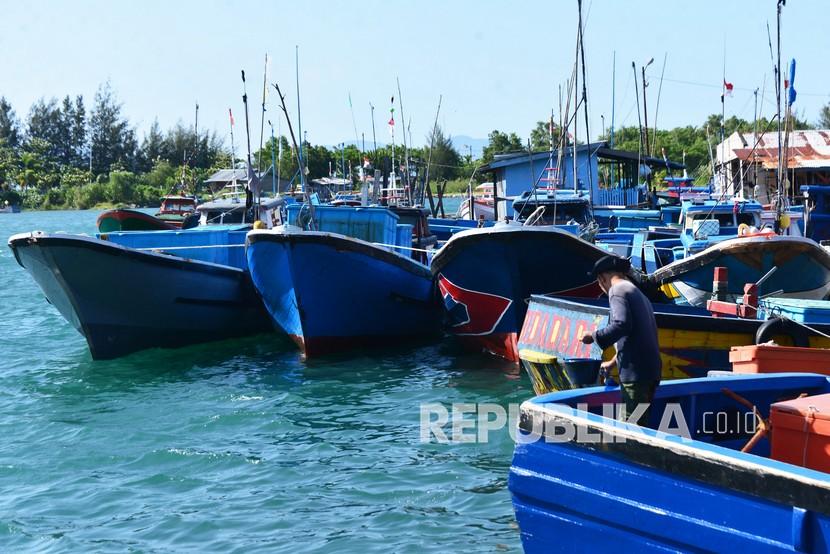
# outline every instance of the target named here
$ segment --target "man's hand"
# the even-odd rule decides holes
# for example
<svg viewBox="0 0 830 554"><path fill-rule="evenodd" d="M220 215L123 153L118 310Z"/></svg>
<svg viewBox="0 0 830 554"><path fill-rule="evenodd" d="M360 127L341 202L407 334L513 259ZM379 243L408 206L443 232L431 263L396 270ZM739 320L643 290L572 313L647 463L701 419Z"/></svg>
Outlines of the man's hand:
<svg viewBox="0 0 830 554"><path fill-rule="evenodd" d="M601 371L606 371L606 372L611 370L615 367L617 363L617 359L616 354L613 358L607 361L603 362L600 366Z"/></svg>
<svg viewBox="0 0 830 554"><path fill-rule="evenodd" d="M594 339L592 334L590 333L584 333L580 340L584 344L592 344L594 343Z"/></svg>

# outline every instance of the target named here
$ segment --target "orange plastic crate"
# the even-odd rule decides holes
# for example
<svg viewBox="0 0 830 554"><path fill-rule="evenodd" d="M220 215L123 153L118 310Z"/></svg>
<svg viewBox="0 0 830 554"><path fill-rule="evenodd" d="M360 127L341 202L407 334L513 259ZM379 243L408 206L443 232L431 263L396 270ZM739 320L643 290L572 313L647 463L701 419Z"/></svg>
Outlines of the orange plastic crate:
<svg viewBox="0 0 830 554"><path fill-rule="evenodd" d="M729 356L733 371L737 373L767 373L790 372L806 372L830 375L830 349L807 348L763 345L732 347Z"/></svg>
<svg viewBox="0 0 830 554"><path fill-rule="evenodd" d="M830 393L775 403L771 406L770 419L772 429L771 442L771 457L776 460L793 464L824 472L830 473Z"/></svg>

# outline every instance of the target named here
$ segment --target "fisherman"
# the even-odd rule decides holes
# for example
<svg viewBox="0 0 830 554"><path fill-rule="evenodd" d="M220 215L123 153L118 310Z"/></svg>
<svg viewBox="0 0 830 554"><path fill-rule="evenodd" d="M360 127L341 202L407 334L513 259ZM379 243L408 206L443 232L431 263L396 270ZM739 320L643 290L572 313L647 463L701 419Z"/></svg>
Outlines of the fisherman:
<svg viewBox="0 0 830 554"><path fill-rule="evenodd" d="M651 303L646 297L627 277L630 270L630 261L616 256L606 255L595 263L592 273L609 299L610 310L609 325L592 333L586 333L580 338L585 345L595 343L603 350L616 343L616 355L600 367L606 371L618 365L622 397L625 407L622 419L627 420L632 416L639 404L646 404L645 410L633 423L644 426L649 423L650 405L661 377L662 363L658 346L656 322Z"/></svg>

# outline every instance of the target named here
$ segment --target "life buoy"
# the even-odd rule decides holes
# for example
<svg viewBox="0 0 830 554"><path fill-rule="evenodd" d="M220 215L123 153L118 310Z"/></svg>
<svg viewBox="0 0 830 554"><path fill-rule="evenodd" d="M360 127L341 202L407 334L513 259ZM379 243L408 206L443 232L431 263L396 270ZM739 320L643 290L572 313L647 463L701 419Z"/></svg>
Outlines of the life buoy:
<svg viewBox="0 0 830 554"><path fill-rule="evenodd" d="M755 336L755 344L758 345L771 341L775 335L782 335L790 337L794 346L804 348L809 347L809 338L806 329L795 322L786 318L776 317L772 317L761 325L757 330Z"/></svg>

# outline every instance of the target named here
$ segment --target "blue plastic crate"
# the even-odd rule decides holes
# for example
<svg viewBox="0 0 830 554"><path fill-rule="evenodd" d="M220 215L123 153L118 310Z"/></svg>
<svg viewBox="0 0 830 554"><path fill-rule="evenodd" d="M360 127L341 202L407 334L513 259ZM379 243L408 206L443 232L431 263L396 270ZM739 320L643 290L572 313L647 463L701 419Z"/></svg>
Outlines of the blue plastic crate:
<svg viewBox="0 0 830 554"><path fill-rule="evenodd" d="M759 317L767 318L775 316L783 316L801 323L826 324L830 323L830 301L818 300L807 300L784 298L768 298L761 302Z"/></svg>

